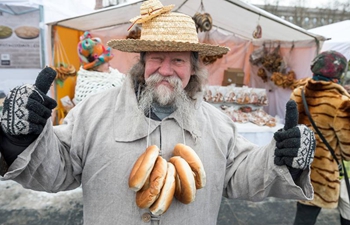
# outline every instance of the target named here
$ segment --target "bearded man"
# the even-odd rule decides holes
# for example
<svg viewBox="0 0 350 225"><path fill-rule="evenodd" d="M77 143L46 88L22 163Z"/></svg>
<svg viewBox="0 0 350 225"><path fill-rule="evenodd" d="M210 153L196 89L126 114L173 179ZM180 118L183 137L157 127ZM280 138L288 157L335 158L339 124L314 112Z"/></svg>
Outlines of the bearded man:
<svg viewBox="0 0 350 225"><path fill-rule="evenodd" d="M50 68L44 69L38 76L36 85L23 85L12 90L5 100L4 111L1 123L1 152L4 160L9 166L3 175L4 179L12 179L31 189L50 192L55 192L73 189L83 185L84 224L94 225L103 224L139 224L143 222L154 224L178 224L211 225L216 223L222 197L235 198L259 201L269 196L293 199L309 200L313 198L313 190L309 179L310 165L313 159L315 140L313 132L305 126L297 125L298 114L295 102L288 102L286 123L283 129L275 133L274 138L267 146L258 146L248 141L238 134L234 123L229 117L213 106L203 101L203 90L207 76L199 61L199 55L222 55L228 52L229 48L199 43L194 22L191 17L183 14L170 12L173 6L164 6L156 0L142 2L140 17L134 19L132 23L142 23L141 39L112 40L107 43L110 47L127 52L140 52L140 61L130 70L122 87L110 89L88 97L69 112L62 125L52 126L49 115L56 102L44 94L48 89L55 74ZM18 116L20 112L26 116Z"/></svg>

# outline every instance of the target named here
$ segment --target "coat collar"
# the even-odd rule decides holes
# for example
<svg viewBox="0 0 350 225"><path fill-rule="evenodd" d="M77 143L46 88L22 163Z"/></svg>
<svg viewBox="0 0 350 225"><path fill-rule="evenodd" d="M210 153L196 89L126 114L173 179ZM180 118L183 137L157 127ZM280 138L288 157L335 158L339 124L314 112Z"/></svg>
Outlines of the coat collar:
<svg viewBox="0 0 350 225"><path fill-rule="evenodd" d="M127 75L124 85L122 85L121 89L116 101L114 112L114 135L115 141L124 142L130 142L138 139L145 138L149 134L153 132L157 127L161 125L161 121L156 121L148 118L144 114L138 107L138 103L136 97L133 81L131 75ZM187 131L191 134L194 139L196 139L202 135L195 125L198 120L198 112L197 112L200 108L196 107L196 120L184 120L183 116L177 110L165 119L174 119L178 124L181 128ZM201 103L201 97L196 103L198 107Z"/></svg>
<svg viewBox="0 0 350 225"><path fill-rule="evenodd" d="M344 87L337 83L335 83L331 81L321 81L310 79L308 83L306 84L309 89L315 90L319 89L320 90L332 90L337 92L343 95L350 97L349 93L346 91Z"/></svg>

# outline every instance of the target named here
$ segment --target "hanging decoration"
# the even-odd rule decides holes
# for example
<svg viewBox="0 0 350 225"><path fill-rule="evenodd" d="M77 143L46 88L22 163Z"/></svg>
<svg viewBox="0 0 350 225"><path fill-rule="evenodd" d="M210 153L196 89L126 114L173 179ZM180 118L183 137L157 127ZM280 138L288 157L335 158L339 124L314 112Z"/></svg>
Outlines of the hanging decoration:
<svg viewBox="0 0 350 225"><path fill-rule="evenodd" d="M191 18L194 20L196 27L197 34L200 30L200 32L206 32L211 30L212 28L212 18L209 13L198 13L198 12Z"/></svg>
<svg viewBox="0 0 350 225"><path fill-rule="evenodd" d="M58 84L62 87L64 83L64 82L67 78L72 76L76 76L76 70L74 66L75 65L70 64L69 60L63 46L58 34L59 33L55 30L54 29L55 34L54 35L54 40L53 61L53 65L49 67L55 70L57 74L55 79L57 84Z"/></svg>
<svg viewBox="0 0 350 225"><path fill-rule="evenodd" d="M209 31L212 29L213 25L213 21L211 15L205 11L204 5L202 0L200 6L198 10L192 18L195 22L197 34L199 32L205 32L205 37L204 42L206 43L210 43ZM200 58L202 62L204 65L208 65L213 63L218 59L223 57L223 55L218 55L214 56L201 56Z"/></svg>
<svg viewBox="0 0 350 225"><path fill-rule="evenodd" d="M204 65L208 65L213 63L218 59L223 57L223 55L218 55L220 56L202 56L201 59Z"/></svg>
<svg viewBox="0 0 350 225"><path fill-rule="evenodd" d="M259 23L260 19L260 15L259 14L258 23L255 29L256 30L254 30L252 35L254 39L260 39L262 36L262 28L260 24Z"/></svg>
<svg viewBox="0 0 350 225"><path fill-rule="evenodd" d="M212 64L218 59L222 58L223 56L224 55L219 55L207 56L203 55L201 56L200 57L200 58L202 62L204 65L208 65ZM210 36L209 32L206 32L204 38L203 43L209 43L207 44L217 45L217 43L212 43L215 41L211 39Z"/></svg>
<svg viewBox="0 0 350 225"><path fill-rule="evenodd" d="M265 42L262 47L256 50L251 54L250 58L250 62L254 65L259 67L257 72L257 76L258 76L262 79L265 84L271 82L275 85L284 88L288 88L293 89L294 85L296 81L296 75L293 70L289 70L285 61L280 54L280 44L275 48L267 48ZM291 52L294 47L294 45L292 45Z"/></svg>
<svg viewBox="0 0 350 225"><path fill-rule="evenodd" d="M141 29L137 24L128 34L126 38L127 39L140 39L141 35Z"/></svg>
<svg viewBox="0 0 350 225"><path fill-rule="evenodd" d="M192 18L194 20L196 27L197 34L200 30L200 32L207 32L211 30L212 29L212 25L213 23L212 18L210 14L205 12L203 1L201 0L200 8L199 9Z"/></svg>

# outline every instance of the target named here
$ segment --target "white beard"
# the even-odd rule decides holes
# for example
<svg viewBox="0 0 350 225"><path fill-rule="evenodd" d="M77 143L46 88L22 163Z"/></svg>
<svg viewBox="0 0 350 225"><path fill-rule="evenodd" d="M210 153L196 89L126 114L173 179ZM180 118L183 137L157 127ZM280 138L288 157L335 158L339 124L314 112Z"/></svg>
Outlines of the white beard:
<svg viewBox="0 0 350 225"><path fill-rule="evenodd" d="M178 78L173 76L169 77L164 77L158 74L152 74L146 81L146 86L142 93L139 101L139 105L140 109L144 111L144 113L148 114L151 107L152 103L156 102L161 106L173 106L176 110L180 112L184 120L191 120L194 118L195 108L194 110L195 105L188 97L184 89L183 89L181 80ZM163 80L168 81L173 88L171 88L165 85L159 85L157 88L157 84Z"/></svg>
<svg viewBox="0 0 350 225"><path fill-rule="evenodd" d="M168 86L164 85L160 85L154 89L154 95L155 99L160 105L165 106L174 102L177 93L173 90L171 90Z"/></svg>
<svg viewBox="0 0 350 225"><path fill-rule="evenodd" d="M154 102L156 102L162 106L173 106L177 98L187 96L182 87L182 83L180 79L174 76L168 77L164 77L157 73L151 75L146 81L146 87L141 96L140 103L141 108L146 109ZM171 88L165 85L157 85L162 81L166 81L170 84Z"/></svg>

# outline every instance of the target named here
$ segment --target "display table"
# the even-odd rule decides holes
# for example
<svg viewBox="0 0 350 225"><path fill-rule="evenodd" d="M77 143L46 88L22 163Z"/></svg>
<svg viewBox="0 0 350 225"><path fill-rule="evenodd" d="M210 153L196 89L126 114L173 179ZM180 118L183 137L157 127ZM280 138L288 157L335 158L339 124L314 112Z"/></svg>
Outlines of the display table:
<svg viewBox="0 0 350 225"><path fill-rule="evenodd" d="M246 123L235 123L236 126L238 130L239 135L240 134L250 141L256 144L261 145L265 145L269 143L272 139L275 132L280 129L283 128L284 124L281 124L277 123L275 127L261 126L256 125L250 122Z"/></svg>

